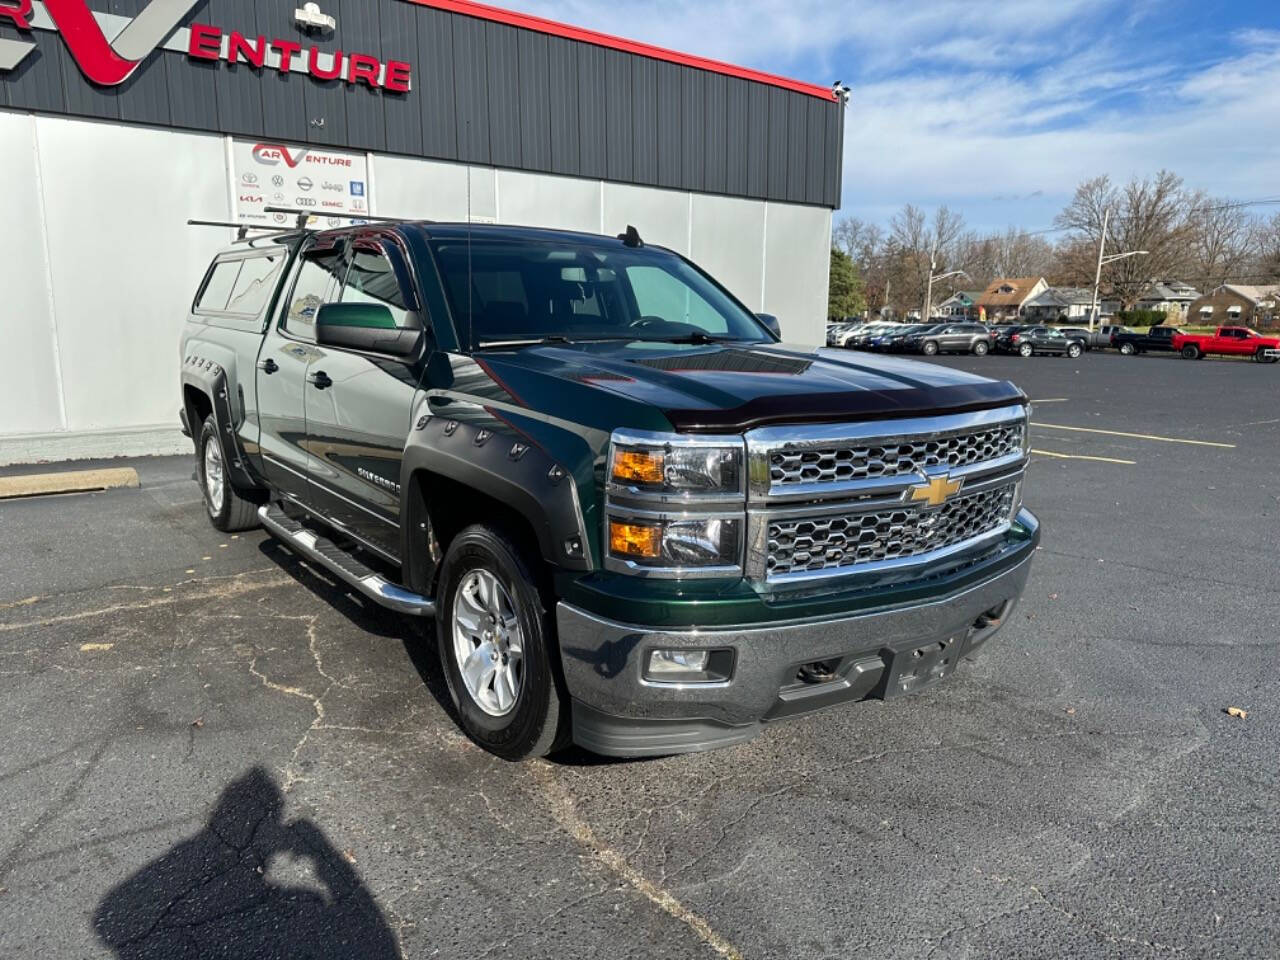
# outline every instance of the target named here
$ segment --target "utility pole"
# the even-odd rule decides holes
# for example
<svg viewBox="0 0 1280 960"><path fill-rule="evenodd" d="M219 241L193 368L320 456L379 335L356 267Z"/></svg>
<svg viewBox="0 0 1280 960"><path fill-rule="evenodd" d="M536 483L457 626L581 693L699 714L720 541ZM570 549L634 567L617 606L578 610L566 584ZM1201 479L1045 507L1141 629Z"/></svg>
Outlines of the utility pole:
<svg viewBox="0 0 1280 960"><path fill-rule="evenodd" d="M929 268L925 299L920 321L926 324L930 319L932 294L932 290L934 279L934 272L937 268L936 261L937 243L936 236L931 247Z"/></svg>
<svg viewBox="0 0 1280 960"><path fill-rule="evenodd" d="M1099 307L1099 291L1102 267L1113 262L1135 256L1150 255L1147 250L1129 251L1105 256L1105 245L1109 220L1109 210L1104 213L1103 230L1099 245L1099 254L1093 294L1093 300L1090 314L1089 331L1093 333Z"/></svg>
<svg viewBox="0 0 1280 960"><path fill-rule="evenodd" d="M1104 212L1104 219L1099 244L1099 249L1092 302L1090 311L1089 328L1091 335L1094 331L1099 307L1099 289L1105 250L1105 246L1109 221L1109 209Z"/></svg>

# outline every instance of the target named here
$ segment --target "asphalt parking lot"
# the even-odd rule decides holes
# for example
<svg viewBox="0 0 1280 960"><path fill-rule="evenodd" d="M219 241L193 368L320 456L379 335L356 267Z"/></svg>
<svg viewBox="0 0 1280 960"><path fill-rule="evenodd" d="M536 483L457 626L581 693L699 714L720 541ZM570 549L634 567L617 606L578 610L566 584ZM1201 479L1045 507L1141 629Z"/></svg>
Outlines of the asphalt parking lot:
<svg viewBox="0 0 1280 960"><path fill-rule="evenodd" d="M919 697L836 710L776 726L749 745L712 754L613 764L575 753L547 762L511 766L482 753L456 731L433 650L410 622L365 606L256 532L228 538L206 524L187 459L140 461L141 489L0 504L0 957L99 957L614 957L1272 957L1280 955L1280 695L1277 691L1280 368L1249 363L1090 354L1079 359L943 358L939 362L1017 381L1036 402L1029 501L1046 528L1024 605L990 651L944 686Z"/></svg>

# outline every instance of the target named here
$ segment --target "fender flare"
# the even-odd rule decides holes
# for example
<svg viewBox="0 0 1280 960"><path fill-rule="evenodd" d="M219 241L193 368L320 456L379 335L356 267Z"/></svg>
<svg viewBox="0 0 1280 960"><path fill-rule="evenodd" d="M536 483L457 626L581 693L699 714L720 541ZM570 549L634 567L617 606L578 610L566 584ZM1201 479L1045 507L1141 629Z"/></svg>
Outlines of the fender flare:
<svg viewBox="0 0 1280 960"><path fill-rule="evenodd" d="M226 465L233 487L243 490L265 489L265 485L256 475L251 461L246 452L239 431L245 420L242 397L235 380L235 355L224 347L197 340L186 342L181 374L183 388L183 408L191 428L193 441L198 442L201 421L187 399L185 387L190 386L209 397L214 418L227 455Z"/></svg>
<svg viewBox="0 0 1280 960"><path fill-rule="evenodd" d="M542 557L555 568L583 572L593 570L593 547L581 505L575 473L514 427L475 404L454 402L450 409L451 416L433 416L424 412L417 420L406 445L401 468L402 510L401 554L411 565L411 580L418 585L433 574L438 557L424 555L422 533L430 528L430 516L441 505L422 502L417 481L425 474L453 481L506 505L526 519L535 534Z"/></svg>

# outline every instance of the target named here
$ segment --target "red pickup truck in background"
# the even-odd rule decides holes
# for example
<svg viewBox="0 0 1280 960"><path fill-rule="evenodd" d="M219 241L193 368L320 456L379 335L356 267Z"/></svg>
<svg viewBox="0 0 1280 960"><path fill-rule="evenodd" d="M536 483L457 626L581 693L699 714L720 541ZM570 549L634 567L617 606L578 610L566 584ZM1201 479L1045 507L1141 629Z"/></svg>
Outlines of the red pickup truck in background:
<svg viewBox="0 0 1280 960"><path fill-rule="evenodd" d="M1280 358L1280 338L1263 336L1250 328L1242 327L1220 327L1213 335L1201 335L1178 333L1173 337L1173 349L1186 359L1200 359L1206 355L1249 356L1259 362L1276 363Z"/></svg>

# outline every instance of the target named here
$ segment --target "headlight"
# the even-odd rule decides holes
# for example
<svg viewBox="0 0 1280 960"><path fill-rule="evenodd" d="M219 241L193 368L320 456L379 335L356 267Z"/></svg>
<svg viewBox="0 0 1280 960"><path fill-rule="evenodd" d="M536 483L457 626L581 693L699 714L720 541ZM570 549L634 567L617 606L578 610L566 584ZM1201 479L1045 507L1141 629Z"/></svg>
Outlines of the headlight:
<svg viewBox="0 0 1280 960"><path fill-rule="evenodd" d="M741 571L745 523L744 446L741 437L708 437L616 431L608 456L605 514L606 567L619 572L672 578L731 575Z"/></svg>
<svg viewBox="0 0 1280 960"><path fill-rule="evenodd" d="M656 439L642 440L639 435L616 433L610 456L609 477L612 484L642 492L686 494L738 494L742 488L742 445L740 440L729 447L717 441L703 441L697 438L673 437L665 442Z"/></svg>
<svg viewBox="0 0 1280 960"><path fill-rule="evenodd" d="M646 519L609 516L609 556L644 567L675 569L694 567L737 567L740 558L742 521L736 518L688 519Z"/></svg>

